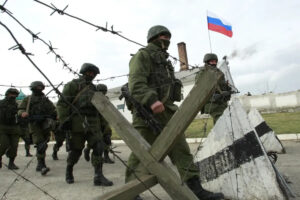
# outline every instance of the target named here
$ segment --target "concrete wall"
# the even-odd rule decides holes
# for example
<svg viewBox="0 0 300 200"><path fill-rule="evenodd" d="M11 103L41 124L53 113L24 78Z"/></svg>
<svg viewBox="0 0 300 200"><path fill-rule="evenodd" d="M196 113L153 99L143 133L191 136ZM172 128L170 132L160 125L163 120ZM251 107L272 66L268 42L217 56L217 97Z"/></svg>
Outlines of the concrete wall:
<svg viewBox="0 0 300 200"><path fill-rule="evenodd" d="M262 112L289 112L300 111L300 90L297 91L284 93L275 94L273 93L263 94L265 95L245 96L240 96L239 99L240 99L242 104L247 111L251 108L255 108Z"/></svg>
<svg viewBox="0 0 300 200"><path fill-rule="evenodd" d="M244 108L248 111L252 108L255 108L261 112L265 113L274 112L291 112L300 111L300 90L297 91L277 94L271 93L262 95L248 96L238 96ZM184 85L183 92L183 96L185 99L192 88L194 83L193 82L189 82ZM127 110L126 106L125 109L119 109L119 110L125 117L130 123L131 121L131 112ZM117 107L123 105L125 101L121 101L117 98L110 98L111 102ZM176 103L179 107L182 101L180 102L176 102Z"/></svg>

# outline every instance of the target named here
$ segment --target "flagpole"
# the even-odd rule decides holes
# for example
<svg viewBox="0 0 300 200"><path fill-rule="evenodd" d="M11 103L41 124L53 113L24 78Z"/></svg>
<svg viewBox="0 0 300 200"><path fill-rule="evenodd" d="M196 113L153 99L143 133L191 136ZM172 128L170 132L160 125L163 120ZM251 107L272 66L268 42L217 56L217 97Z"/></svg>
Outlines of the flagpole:
<svg viewBox="0 0 300 200"><path fill-rule="evenodd" d="M209 29L206 30L208 30L208 34L210 49L211 54L212 52L211 39ZM207 28L208 28L208 9L207 11Z"/></svg>

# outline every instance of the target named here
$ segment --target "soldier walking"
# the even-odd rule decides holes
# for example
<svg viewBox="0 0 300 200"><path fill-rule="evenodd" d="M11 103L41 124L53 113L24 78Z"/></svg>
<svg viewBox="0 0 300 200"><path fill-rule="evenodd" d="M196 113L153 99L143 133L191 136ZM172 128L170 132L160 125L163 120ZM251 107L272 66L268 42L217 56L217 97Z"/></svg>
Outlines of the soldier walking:
<svg viewBox="0 0 300 200"><path fill-rule="evenodd" d="M174 101L181 101L181 89L182 85L180 80L176 79L174 73L174 68L168 58L167 50L170 44L171 32L164 26L157 25L149 29L147 39L148 45L144 48L140 49L132 58L129 65L129 81L128 83L129 91L134 99L144 106L153 113L155 118L160 122L162 126L166 125L178 108L174 103ZM175 164L180 175L183 180L199 199L222 199L224 194L218 193L215 194L204 189L202 187L199 180L199 171L198 167L194 165L190 166L193 161L193 157L190 152L190 150L183 133L173 148L168 154L173 164ZM133 125L150 145L153 143L157 137L153 132L139 116L133 107ZM135 179L133 171L138 175L142 175L148 172L141 165L137 157L132 152L127 162L129 167L126 172L125 182ZM141 196L136 196L134 200L140 200Z"/></svg>
<svg viewBox="0 0 300 200"><path fill-rule="evenodd" d="M112 164L115 162L109 158L109 149L112 144L111 141L112 131L109 125L105 119L101 116L101 131L103 134L103 141L105 145L104 149L104 153L103 162L105 163ZM105 96L107 93L107 86L104 84L99 84L96 86L96 90L103 93ZM89 145L88 144L84 150L84 157L86 161L89 161L90 159L90 149L91 149Z"/></svg>
<svg viewBox="0 0 300 200"><path fill-rule="evenodd" d="M79 79L74 79L65 85L62 93L65 99L65 100L61 97L57 104L57 108L60 122L63 130L70 132L70 137L65 138L70 145L70 149L68 154L66 172L66 182L69 184L74 183L73 168L78 161L81 155L86 140L93 151L91 159L95 174L94 177L94 185L110 186L114 184L104 176L102 171L103 165L102 156L104 147L101 130L101 122L100 115L91 102L93 95L96 90L96 86L91 81L100 73L98 67L90 63L86 63L82 65L80 72L82 75ZM66 100L73 104L76 109L76 111L64 101Z"/></svg>
<svg viewBox="0 0 300 200"><path fill-rule="evenodd" d="M223 75L219 82L218 81L217 89L213 96L210 99L204 106L201 112L203 113L210 114L213 119L214 125L216 122L223 113L224 111L227 107L228 103L226 103L230 100L231 94L231 88L227 82L225 80L223 72L217 68L218 58L216 54L212 53L207 53L204 57L203 61L205 64L199 71L196 76L195 79L197 81L203 72L206 68L213 68L217 70L223 74Z"/></svg>
<svg viewBox="0 0 300 200"><path fill-rule="evenodd" d="M17 124L17 118L18 106L16 102L16 98L20 92L16 89L14 88L10 88L6 91L4 99L0 101L0 168L2 168L2 157L6 152L6 154L9 159L8 169L15 170L19 169L19 167L15 165L14 161L17 155L17 151L19 139L21 132L19 127Z"/></svg>
<svg viewBox="0 0 300 200"><path fill-rule="evenodd" d="M19 107L19 115L25 120L26 118L29 122L29 130L32 135L33 142L36 148L36 154L38 163L37 164L36 171L40 171L42 175L46 175L50 170L46 165L45 161L46 153L47 148L50 137L50 131L52 131L55 125L56 113L55 107L51 101L46 97L42 91L44 90L45 86L41 81L35 81L31 83L30 87L32 94L23 99Z"/></svg>

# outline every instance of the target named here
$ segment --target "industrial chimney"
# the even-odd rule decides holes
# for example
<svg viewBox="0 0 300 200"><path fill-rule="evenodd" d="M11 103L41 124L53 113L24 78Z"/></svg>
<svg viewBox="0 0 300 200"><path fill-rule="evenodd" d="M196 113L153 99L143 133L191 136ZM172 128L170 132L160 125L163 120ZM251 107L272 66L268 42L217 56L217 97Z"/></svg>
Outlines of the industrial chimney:
<svg viewBox="0 0 300 200"><path fill-rule="evenodd" d="M177 44L178 48L179 57L180 63L180 71L187 70L188 70L188 61L186 48L186 44L183 42L181 42Z"/></svg>

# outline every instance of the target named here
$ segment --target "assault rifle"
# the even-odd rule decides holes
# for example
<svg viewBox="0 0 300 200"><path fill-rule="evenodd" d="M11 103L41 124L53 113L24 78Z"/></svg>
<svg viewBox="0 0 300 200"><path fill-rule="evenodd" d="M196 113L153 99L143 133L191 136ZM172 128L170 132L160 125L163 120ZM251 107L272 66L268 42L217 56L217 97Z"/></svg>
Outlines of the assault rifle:
<svg viewBox="0 0 300 200"><path fill-rule="evenodd" d="M121 87L121 94L119 97L119 98L121 101L124 97L127 104L130 104L136 109L138 116L142 118L148 127L152 129L152 130L157 136L163 129L163 128L159 122L155 119L151 111L142 105L131 96L128 87L128 83Z"/></svg>
<svg viewBox="0 0 300 200"><path fill-rule="evenodd" d="M20 116L17 117L17 124L18 124L23 127L27 127L30 121L31 122L42 122L46 120L47 119L53 119L57 118L51 115L31 115L29 116L24 118Z"/></svg>

